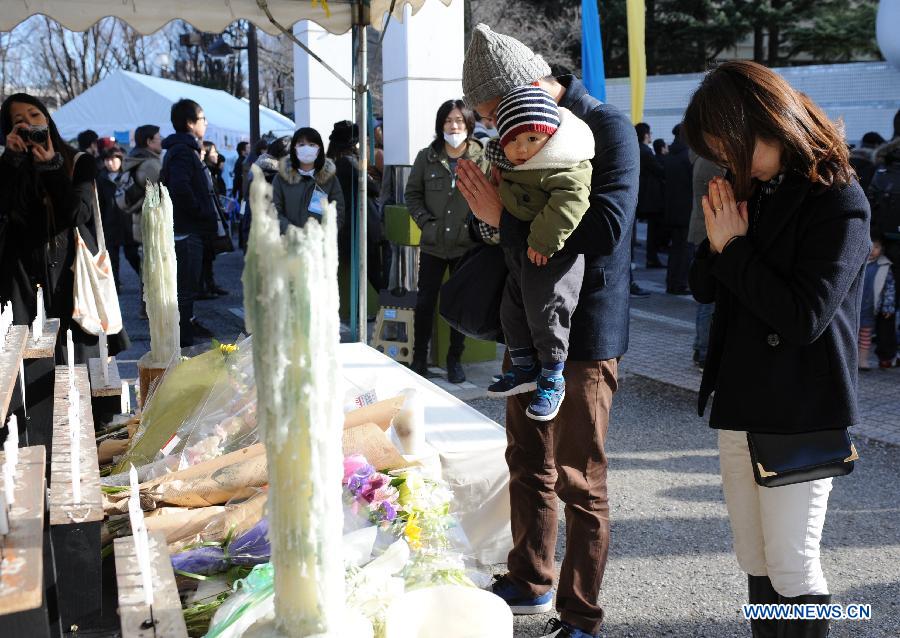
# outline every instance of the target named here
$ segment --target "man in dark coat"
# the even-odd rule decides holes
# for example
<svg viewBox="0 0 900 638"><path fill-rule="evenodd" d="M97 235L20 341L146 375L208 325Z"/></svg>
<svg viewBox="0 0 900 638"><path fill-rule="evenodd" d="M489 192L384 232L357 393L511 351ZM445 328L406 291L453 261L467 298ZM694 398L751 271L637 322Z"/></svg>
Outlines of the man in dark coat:
<svg viewBox="0 0 900 638"><path fill-rule="evenodd" d="M640 158L640 177L637 208L637 218L647 221L646 268L664 268L657 252L664 242L665 182L665 171L652 146L652 132L649 125L642 122L634 127L639 142Z"/></svg>
<svg viewBox="0 0 900 638"><path fill-rule="evenodd" d="M480 115L494 117L499 100L518 85L537 84L591 128L595 141L589 210L562 250L585 255L585 273L578 306L571 319L569 356L565 372L567 394L556 419L538 427L525 414L530 395L523 394L508 398L506 420L513 547L508 559L509 573L497 580L492 590L507 601L515 613L542 613L552 607L557 523L557 499L564 500L567 532L566 554L561 566L556 603L561 619L553 619L553 636L589 637L598 636L603 615L598 596L606 564L609 540L609 516L605 443L613 395L617 388L617 365L628 344L631 239L639 180L639 154L635 135L626 116L616 108L592 98L580 80L570 75L553 78L546 62L520 42L480 24L475 27L463 67L464 98ZM524 250L530 226L504 210L496 188L472 162L460 160L458 184L476 216L488 225L499 227L502 244Z"/></svg>
<svg viewBox="0 0 900 638"><path fill-rule="evenodd" d="M669 229L672 241L667 268L666 286L668 294L681 295L689 295L688 274L690 263L694 248L687 239L693 201L692 190L692 164L689 149L680 137L680 127L676 126L673 132L675 139L664 159L666 193L665 200L665 222Z"/></svg>
<svg viewBox="0 0 900 638"><path fill-rule="evenodd" d="M162 182L168 188L173 207L174 229L178 279L178 306L180 315L181 347L193 346L195 323L193 317L193 304L198 295L201 283L204 235L214 235L217 230L217 212L211 180L200 159L200 144L207 127L207 121L201 106L192 100L184 99L173 104L171 111L171 121L176 132L162 142L166 152L160 177Z"/></svg>

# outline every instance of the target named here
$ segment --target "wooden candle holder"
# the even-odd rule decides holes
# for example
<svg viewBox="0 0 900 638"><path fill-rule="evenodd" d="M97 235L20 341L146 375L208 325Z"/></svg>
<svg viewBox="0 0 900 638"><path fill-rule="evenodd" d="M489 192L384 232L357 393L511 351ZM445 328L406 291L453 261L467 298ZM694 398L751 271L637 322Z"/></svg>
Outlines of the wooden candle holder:
<svg viewBox="0 0 900 638"><path fill-rule="evenodd" d="M21 364L25 350L28 337L28 326L15 325L10 327L0 354L0 425L5 425L9 412L18 410L21 406L21 396L16 392ZM9 410L12 404L14 410Z"/></svg>
<svg viewBox="0 0 900 638"><path fill-rule="evenodd" d="M148 534L151 567L154 593L152 615L155 625L150 626L151 611L145 602L140 571L132 537L114 539L114 548L120 622L122 638L187 638L187 631L170 559L164 535L158 532Z"/></svg>
<svg viewBox="0 0 900 638"><path fill-rule="evenodd" d="M94 422L97 425L110 423L113 417L120 413L121 403L122 385L116 357L109 357L107 376L107 383L104 384L100 358L90 358L88 364L91 392L91 400Z"/></svg>
<svg viewBox="0 0 900 638"><path fill-rule="evenodd" d="M60 327L60 319L47 319L44 323L41 339L35 340L29 335L24 354L25 366L27 416L25 438L28 445L44 445L47 449L47 462L51 455L55 376L55 348Z"/></svg>
<svg viewBox="0 0 900 638"><path fill-rule="evenodd" d="M90 387L86 365L75 366L75 385L81 397L79 414L80 444L81 500L76 503L72 491L70 464L71 444L69 436L68 405L69 372L67 366L58 366L56 370L55 399L49 499L50 533L53 550L60 618L64 629L76 624L83 628L99 622L102 596L101 576L100 533L104 515L100 486L99 467L94 429L89 401Z"/></svg>
<svg viewBox="0 0 900 638"><path fill-rule="evenodd" d="M162 368L150 361L149 353L145 353L137 363L139 378L140 395L138 398L138 407L143 408L158 385L167 368L164 365Z"/></svg>
<svg viewBox="0 0 900 638"><path fill-rule="evenodd" d="M3 565L0 571L0 636L26 636L38 638L50 638L50 629L46 599L44 595L44 562L45 460L45 448L39 446L20 448L16 473L15 501L9 513L9 535L0 540L3 550ZM0 465L4 459L4 454L0 452Z"/></svg>

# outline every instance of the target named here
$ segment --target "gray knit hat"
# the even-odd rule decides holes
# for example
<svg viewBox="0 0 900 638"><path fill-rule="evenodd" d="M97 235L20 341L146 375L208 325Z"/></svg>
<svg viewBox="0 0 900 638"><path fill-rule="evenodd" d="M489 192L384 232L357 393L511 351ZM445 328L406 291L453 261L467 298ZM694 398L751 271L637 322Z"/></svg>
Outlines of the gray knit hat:
<svg viewBox="0 0 900 638"><path fill-rule="evenodd" d="M494 98L502 97L514 88L530 84L539 79L551 75L551 69L544 59L513 37L495 33L487 25L480 23L474 28L463 66L462 85L466 104L471 107Z"/></svg>

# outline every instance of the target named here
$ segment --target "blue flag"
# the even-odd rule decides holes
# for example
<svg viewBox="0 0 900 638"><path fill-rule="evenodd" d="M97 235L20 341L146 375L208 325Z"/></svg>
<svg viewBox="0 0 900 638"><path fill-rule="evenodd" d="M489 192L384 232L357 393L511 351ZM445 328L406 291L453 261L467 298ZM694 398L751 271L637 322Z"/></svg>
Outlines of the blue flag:
<svg viewBox="0 0 900 638"><path fill-rule="evenodd" d="M596 0L582 0L582 42L581 46L582 62L582 79L589 93L600 101L606 101L605 76L599 14Z"/></svg>

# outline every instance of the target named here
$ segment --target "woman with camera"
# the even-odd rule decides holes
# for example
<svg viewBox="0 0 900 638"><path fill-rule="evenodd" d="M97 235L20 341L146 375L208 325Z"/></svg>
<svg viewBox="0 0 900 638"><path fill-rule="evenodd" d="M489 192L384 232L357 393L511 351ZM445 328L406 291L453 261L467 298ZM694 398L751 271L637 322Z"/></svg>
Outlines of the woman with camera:
<svg viewBox="0 0 900 638"><path fill-rule="evenodd" d="M699 303L716 303L699 400L700 414L714 391L709 426L718 429L721 476L738 565L747 574L751 604L822 605L832 602L820 561L820 544L833 477L850 472L856 454L845 429L861 421L857 403L857 339L864 267L870 250L868 201L850 165L842 130L816 105L776 73L754 62L725 62L706 76L686 109L684 125L689 145L699 155L729 170L728 178L714 177L702 201L708 238L700 246L691 269L690 288ZM778 638L825 637L829 629L825 618L796 618L789 620L752 620L753 636Z"/></svg>
<svg viewBox="0 0 900 638"><path fill-rule="evenodd" d="M88 154L78 156L62 139L45 106L35 97L20 93L8 97L0 107L0 131L5 138L5 150L0 160L0 301L11 301L15 324L28 325L35 317L38 285L43 296L47 316L61 319L56 349L57 363L65 362L66 330L72 329L76 362L86 362L88 358L98 356L97 337L83 332L73 318L74 274L72 268L75 258L77 229L93 254L97 252L93 214L96 199L94 182L97 170L94 157ZM124 330L109 340L110 355L128 347Z"/></svg>

